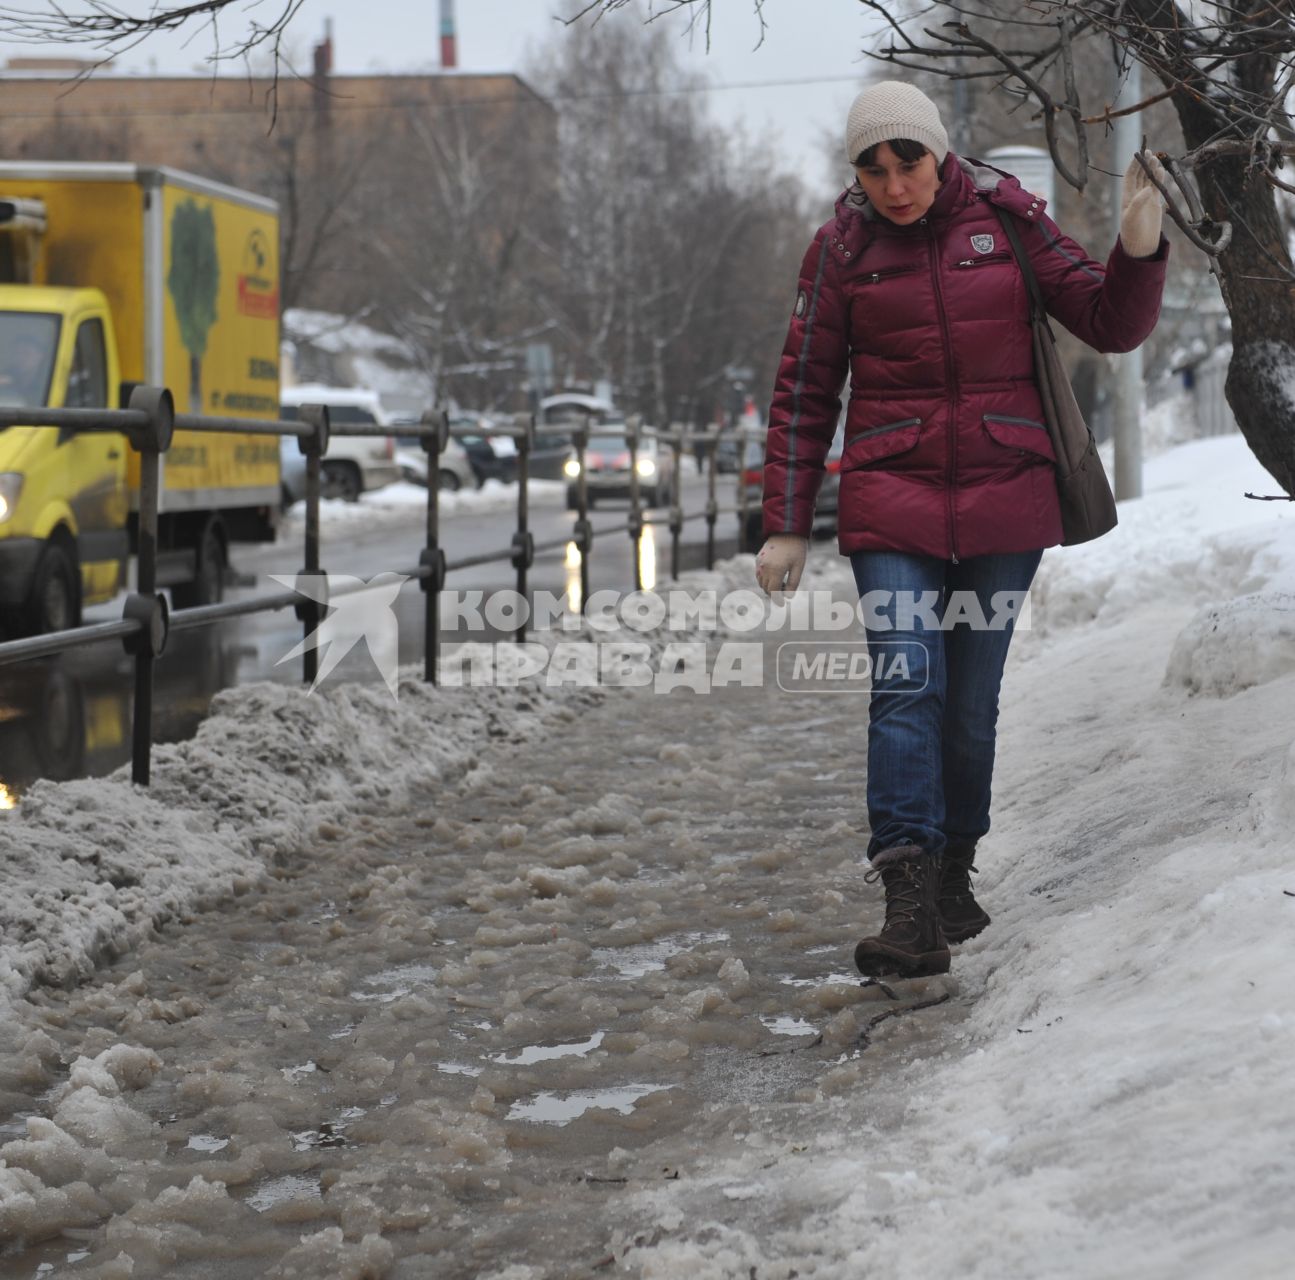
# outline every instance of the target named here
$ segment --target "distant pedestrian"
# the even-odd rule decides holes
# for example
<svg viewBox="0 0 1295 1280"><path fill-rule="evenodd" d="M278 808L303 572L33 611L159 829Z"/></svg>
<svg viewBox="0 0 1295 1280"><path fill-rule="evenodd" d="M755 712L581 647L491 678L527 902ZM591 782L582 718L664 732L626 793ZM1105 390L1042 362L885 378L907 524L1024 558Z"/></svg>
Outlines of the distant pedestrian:
<svg viewBox="0 0 1295 1280"><path fill-rule="evenodd" d="M847 121L847 154L857 176L807 252L770 411L764 477L764 544L757 559L757 579L766 592L797 589L825 460L838 421L842 384L850 382L837 520L840 552L849 557L863 605L873 671L867 758L870 876L881 878L886 898L885 927L856 946L855 962L864 975L942 973L950 967L949 945L975 936L990 922L970 889L978 842L988 831L1000 683L1012 632L1012 603L1024 599L1045 548L1062 540L1051 445L1034 376L1027 288L998 211L1018 229L1050 315L1099 352L1131 351L1150 334L1158 317L1169 246L1161 234L1162 200L1135 158L1125 173L1121 233L1105 265L1093 259L1046 215L1044 202L1001 171L951 153L937 106L912 84L890 81L872 85L855 98ZM858 760L853 744L833 743L833 750Z"/></svg>

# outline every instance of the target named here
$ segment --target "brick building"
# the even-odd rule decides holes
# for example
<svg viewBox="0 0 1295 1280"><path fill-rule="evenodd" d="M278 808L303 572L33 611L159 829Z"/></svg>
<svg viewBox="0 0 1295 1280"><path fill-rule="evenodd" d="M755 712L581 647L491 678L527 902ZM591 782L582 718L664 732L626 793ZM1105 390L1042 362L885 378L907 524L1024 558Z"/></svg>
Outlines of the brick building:
<svg viewBox="0 0 1295 1280"><path fill-rule="evenodd" d="M545 174L557 171L557 112L518 75L448 71L426 74L335 75L331 70L331 40L316 47L313 76L146 76L102 70L78 84L73 79L83 65L67 60L14 59L0 73L0 159L119 160L175 167L277 198L283 215L284 303L353 312L371 307L368 293L392 261L415 251L419 224L445 226L448 219L482 217L480 202L488 191L506 192L522 156L532 177L525 184L532 199Z"/></svg>

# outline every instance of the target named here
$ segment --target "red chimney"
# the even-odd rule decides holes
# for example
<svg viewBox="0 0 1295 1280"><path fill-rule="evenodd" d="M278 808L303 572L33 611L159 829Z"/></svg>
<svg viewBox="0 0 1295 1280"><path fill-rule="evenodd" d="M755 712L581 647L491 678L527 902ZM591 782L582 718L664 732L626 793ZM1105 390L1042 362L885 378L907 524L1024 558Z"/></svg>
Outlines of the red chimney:
<svg viewBox="0 0 1295 1280"><path fill-rule="evenodd" d="M314 78L317 86L322 87L326 84L333 65L332 25L331 18L326 20L324 40L313 48L313 62Z"/></svg>
<svg viewBox="0 0 1295 1280"><path fill-rule="evenodd" d="M453 69L457 67L457 44L454 8L454 0L441 0L440 9L440 29L441 65L442 69Z"/></svg>

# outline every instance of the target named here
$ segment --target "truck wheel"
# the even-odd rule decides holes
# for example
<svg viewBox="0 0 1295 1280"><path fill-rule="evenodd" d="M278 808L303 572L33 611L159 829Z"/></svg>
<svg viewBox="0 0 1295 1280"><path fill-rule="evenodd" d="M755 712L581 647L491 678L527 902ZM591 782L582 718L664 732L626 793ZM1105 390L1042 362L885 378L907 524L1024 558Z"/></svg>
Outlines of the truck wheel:
<svg viewBox="0 0 1295 1280"><path fill-rule="evenodd" d="M73 555L59 542L50 542L39 559L28 601L26 627L28 634L38 635L77 627L80 622L80 603L79 576Z"/></svg>
<svg viewBox="0 0 1295 1280"><path fill-rule="evenodd" d="M358 469L353 463L347 462L324 460L322 464L322 497L339 498L347 502L356 502L363 490L362 480Z"/></svg>
<svg viewBox="0 0 1295 1280"><path fill-rule="evenodd" d="M191 582L175 584L171 590L173 604L178 609L221 603L224 594L225 549L215 521L208 521L203 528L196 552L195 577Z"/></svg>

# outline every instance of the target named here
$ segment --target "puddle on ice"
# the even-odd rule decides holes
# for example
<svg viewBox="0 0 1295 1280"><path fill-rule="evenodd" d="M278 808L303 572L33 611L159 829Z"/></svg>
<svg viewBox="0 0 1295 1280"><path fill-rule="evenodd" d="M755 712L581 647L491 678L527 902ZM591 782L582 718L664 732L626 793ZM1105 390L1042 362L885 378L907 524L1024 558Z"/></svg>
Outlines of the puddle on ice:
<svg viewBox="0 0 1295 1280"><path fill-rule="evenodd" d="M817 1034L817 1028L802 1019L787 1015L761 1015L760 1020L767 1030L776 1035L797 1036Z"/></svg>
<svg viewBox="0 0 1295 1280"><path fill-rule="evenodd" d="M447 1074L459 1074L474 1077L482 1075L483 1067L448 1062L437 1064L437 1069L441 1072Z"/></svg>
<svg viewBox="0 0 1295 1280"><path fill-rule="evenodd" d="M605 1033L599 1030L588 1041L574 1044L563 1044L551 1046L528 1046L519 1051L515 1056L510 1056L506 1053L493 1056L490 1061L506 1065L530 1065L540 1062L572 1056L582 1056L599 1047L605 1037Z"/></svg>
<svg viewBox="0 0 1295 1280"><path fill-rule="evenodd" d="M292 1134L294 1150L301 1152L313 1149L342 1147L347 1143L344 1133L347 1123L323 1121L318 1129L297 1132Z"/></svg>
<svg viewBox="0 0 1295 1280"><path fill-rule="evenodd" d="M20 1112L14 1114L10 1119L0 1123L0 1146L13 1139L26 1139L28 1133L26 1121L28 1117L38 1113L32 1112Z"/></svg>
<svg viewBox="0 0 1295 1280"><path fill-rule="evenodd" d="M322 1199L318 1175L292 1174L267 1180L259 1184L247 1198L246 1203L257 1212L262 1212L291 1200L300 1198Z"/></svg>
<svg viewBox="0 0 1295 1280"><path fill-rule="evenodd" d="M808 978L782 977L781 984L797 987L812 987L830 984L842 983L853 986L859 985L861 980L859 974L831 973Z"/></svg>
<svg viewBox="0 0 1295 1280"><path fill-rule="evenodd" d="M229 1139L223 1139L210 1135L192 1135L186 1144L186 1148L207 1153L219 1152L229 1145Z"/></svg>
<svg viewBox="0 0 1295 1280"><path fill-rule="evenodd" d="M297 1083L306 1076L315 1073L318 1069L317 1064L312 1060L297 1066L282 1068L280 1070L285 1079L291 1083Z"/></svg>
<svg viewBox="0 0 1295 1280"><path fill-rule="evenodd" d="M615 968L620 978L641 977L652 971L663 971L669 958L699 944L725 942L731 937L726 931L700 932L667 936L652 942L614 948L594 948L592 958L598 966Z"/></svg>
<svg viewBox="0 0 1295 1280"><path fill-rule="evenodd" d="M328 1034L330 1040L344 1039L352 1035L357 1029L357 1024L352 1023L345 1026L336 1031Z"/></svg>
<svg viewBox="0 0 1295 1280"><path fill-rule="evenodd" d="M840 944L830 943L807 948L803 954L810 955L825 954L841 950Z"/></svg>
<svg viewBox="0 0 1295 1280"><path fill-rule="evenodd" d="M545 1124L564 1125L595 1108L613 1110L623 1115L629 1115L640 1098L670 1089L669 1085L630 1085L618 1089L581 1091L563 1093L541 1092L529 1101L519 1100L513 1103L507 1116L508 1120L525 1120Z"/></svg>
<svg viewBox="0 0 1295 1280"><path fill-rule="evenodd" d="M431 965L409 964L391 968L365 978L364 983L368 986L390 988L390 990L375 992L351 991L351 998L361 1001L384 1003L390 1003L411 993L415 987L432 983L436 980L437 970Z"/></svg>

